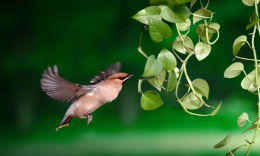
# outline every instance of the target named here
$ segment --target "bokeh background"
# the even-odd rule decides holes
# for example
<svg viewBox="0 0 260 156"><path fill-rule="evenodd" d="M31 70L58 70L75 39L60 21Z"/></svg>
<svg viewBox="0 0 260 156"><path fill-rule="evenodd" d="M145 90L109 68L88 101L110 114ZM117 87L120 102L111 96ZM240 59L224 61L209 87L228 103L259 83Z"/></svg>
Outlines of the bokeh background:
<svg viewBox="0 0 260 156"><path fill-rule="evenodd" d="M213 21L221 25L219 42L212 46L212 51L206 60L198 62L195 57L191 58L188 64L188 71L191 79L202 78L208 81L210 88L209 105L217 106L222 100L223 104L217 116L211 117L197 117L186 114L177 102L172 91L168 95L163 90L161 94L165 104L155 111L145 111L140 108L140 95L137 91L137 83L143 71L146 60L137 50L139 34L142 24L130 18L136 13L150 4L148 0L139 0L123 1L113 0L107 1L65 0L61 1L45 0L10 0L0 2L0 25L1 93L0 118L1 122L0 155L45 155L131 155L182 155L193 156L224 155L228 149L216 149L212 147L228 134L232 134L231 149L244 144L244 137L241 133L249 124L241 128L237 126L236 121L237 117L244 112L248 113L252 121L256 118L256 105L257 97L243 90L240 86L243 75L231 80L222 78L224 71L232 62L232 45L236 37L249 34L252 30L246 32L245 27L249 22L249 18L255 9L244 5L241 0L233 1L210 0L209 9L215 12ZM122 61L122 71L135 75L135 77L127 82L117 99L94 112L93 122L87 126L84 119L72 119L70 126L60 129L57 133L55 130L70 104L56 101L51 99L41 90L40 83L42 71L49 66L58 65L61 75L69 81L80 84L88 84L89 80L110 64L117 61ZM144 51L149 55L157 55L163 46L171 50L170 44L178 36L173 24L173 36L157 44L151 40L148 32L144 33L142 45ZM254 54L244 45L239 54L240 56L252 58ZM252 151L251 155L260 155L260 136ZM192 24L190 36L197 43L196 27ZM248 73L253 69L253 62L245 62L245 68ZM203 108L194 112L203 113L210 113L213 109ZM248 148L244 147L239 149L237 155L244 155ZM185 92L184 79L180 88L180 94ZM154 89L149 85L145 83L142 90ZM256 48L260 49L259 39L256 39ZM199 8L199 3L192 9L192 13ZM250 132L247 137L253 138Z"/></svg>

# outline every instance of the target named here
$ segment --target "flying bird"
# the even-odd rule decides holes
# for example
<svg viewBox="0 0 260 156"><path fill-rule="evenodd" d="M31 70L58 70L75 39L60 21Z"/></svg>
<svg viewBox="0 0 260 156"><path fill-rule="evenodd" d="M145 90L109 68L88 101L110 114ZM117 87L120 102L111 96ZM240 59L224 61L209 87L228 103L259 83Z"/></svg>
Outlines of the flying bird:
<svg viewBox="0 0 260 156"><path fill-rule="evenodd" d="M72 102L61 122L56 129L56 131L65 126L68 126L70 122L73 117L78 118L88 118L87 123L88 125L92 120L92 113L101 106L105 104L114 100L118 95L121 90L123 85L127 80L133 76L126 73L119 73L121 66L121 62L116 62L118 63L112 64L103 71L93 78L91 80L89 85L82 85L71 83L64 79L59 75L58 68L55 64L53 68L49 67L48 66L48 70L44 70L44 73L42 74L41 85L42 90L50 97L56 100L61 101L68 102Z"/></svg>

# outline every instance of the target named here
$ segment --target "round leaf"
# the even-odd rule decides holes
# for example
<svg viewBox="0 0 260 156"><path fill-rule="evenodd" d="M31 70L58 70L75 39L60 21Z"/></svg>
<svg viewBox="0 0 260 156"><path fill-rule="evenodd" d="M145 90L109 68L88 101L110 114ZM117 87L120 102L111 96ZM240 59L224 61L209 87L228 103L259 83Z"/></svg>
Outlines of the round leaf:
<svg viewBox="0 0 260 156"><path fill-rule="evenodd" d="M173 44L173 48L177 50L177 51L181 53L186 54L187 50L184 46L184 45L188 47L186 48L194 49L194 45L191 39L187 36L182 36L184 43L182 41L179 36L175 39L175 42Z"/></svg>
<svg viewBox="0 0 260 156"><path fill-rule="evenodd" d="M160 61L156 60L154 55L151 55L147 60L145 67L144 72L142 76L145 77L149 77L157 74L162 71L162 65Z"/></svg>
<svg viewBox="0 0 260 156"><path fill-rule="evenodd" d="M201 94L202 95L208 99L209 91L209 86L207 82L205 80L201 79L194 79L196 80L192 81L192 85L197 93Z"/></svg>
<svg viewBox="0 0 260 156"><path fill-rule="evenodd" d="M206 43L207 43L206 33L205 26L204 24L200 24L196 29L197 34L198 34L205 44ZM208 37L210 41L211 37L212 39L213 33L209 33L208 31Z"/></svg>
<svg viewBox="0 0 260 156"><path fill-rule="evenodd" d="M163 67L163 69L167 70L168 71L174 70L177 64L177 62L175 56L168 50L164 48L163 48L159 54L157 60L158 58L159 62L160 60Z"/></svg>
<svg viewBox="0 0 260 156"><path fill-rule="evenodd" d="M176 75L174 71L170 71L172 72L169 72L168 81L167 87L167 91L171 91L175 88L177 84L177 80Z"/></svg>
<svg viewBox="0 0 260 156"><path fill-rule="evenodd" d="M246 26L246 30L247 30L256 25L259 21L259 19L256 13L254 12L251 17L250 20L250 24Z"/></svg>
<svg viewBox="0 0 260 156"><path fill-rule="evenodd" d="M244 89L249 91L250 92L254 92L258 89L254 86L253 82L254 84L256 80L255 79L255 70L254 70L248 74L246 78L245 76L241 83L241 87ZM258 81L260 81L260 73L258 73ZM258 70L259 72L260 68L258 68ZM250 81L248 80L249 78L250 80Z"/></svg>
<svg viewBox="0 0 260 156"><path fill-rule="evenodd" d="M165 20L172 23L183 22L184 17L182 16L181 18L177 15L167 6L160 6L161 10L161 17Z"/></svg>
<svg viewBox="0 0 260 156"><path fill-rule="evenodd" d="M255 0L242 0L243 3L248 6L254 6L255 4ZM259 0L256 0L256 4L260 3L259 2Z"/></svg>
<svg viewBox="0 0 260 156"><path fill-rule="evenodd" d="M200 61L207 57L209 54L211 50L211 46L208 44L202 43L204 42L200 42L196 44L195 48L195 52L196 58Z"/></svg>
<svg viewBox="0 0 260 156"><path fill-rule="evenodd" d="M237 122L238 126L241 127L244 125L245 125L246 121L249 121L248 114L244 112L245 113L243 113L238 117Z"/></svg>
<svg viewBox="0 0 260 156"><path fill-rule="evenodd" d="M241 36L240 36L237 38L236 39L234 42L233 47L233 55L236 56L237 56L237 54L242 46L246 43L247 39L248 38L244 35L243 35Z"/></svg>
<svg viewBox="0 0 260 156"><path fill-rule="evenodd" d="M233 78L239 75L241 72L242 71L244 70L244 67L242 63L240 62L236 62L232 64L225 70L224 75L225 78Z"/></svg>
<svg viewBox="0 0 260 156"><path fill-rule="evenodd" d="M163 40L161 39L168 38L172 35L172 31L170 27L165 23L159 20L151 19L150 18L149 27L149 32L151 37L155 42L159 42Z"/></svg>
<svg viewBox="0 0 260 156"><path fill-rule="evenodd" d="M152 110L156 109L162 105L163 103L161 98L159 94L160 93L158 93L155 91L146 91L143 95L142 93L141 102L141 106L143 109L149 111L147 110Z"/></svg>
<svg viewBox="0 0 260 156"><path fill-rule="evenodd" d="M210 23L208 26L208 32L211 33L217 33L219 31L220 27L221 26L217 23Z"/></svg>
<svg viewBox="0 0 260 156"><path fill-rule="evenodd" d="M204 18L200 16L209 17L210 17L212 13L212 12L204 8L202 8L200 9L195 12L194 11L193 18L193 24L196 25L194 24L202 19ZM196 16L197 15L199 16Z"/></svg>
<svg viewBox="0 0 260 156"><path fill-rule="evenodd" d="M229 144L231 138L231 134L228 134L224 139L214 146L214 148L220 148L225 146Z"/></svg>
<svg viewBox="0 0 260 156"><path fill-rule="evenodd" d="M163 79L161 79L160 79L156 77L150 78L152 79L147 79L148 82L153 86L160 91L161 91L161 85L163 85L164 81L165 80L161 80L164 79L165 79L166 73L165 69L164 71L163 69L161 72L156 75L157 76L161 78Z"/></svg>
<svg viewBox="0 0 260 156"><path fill-rule="evenodd" d="M184 31L188 30L191 24L191 22L189 18L187 20L186 18L186 23L177 23L178 27L180 31Z"/></svg>
<svg viewBox="0 0 260 156"><path fill-rule="evenodd" d="M182 101L184 107L188 109L197 109L203 106L203 102L195 96L193 92L190 92L187 96L186 95ZM202 97L202 95L198 94L197 95L198 97Z"/></svg>
<svg viewBox="0 0 260 156"><path fill-rule="evenodd" d="M171 4L173 5L163 6L165 5L160 6L161 10L161 17L165 20L172 23L180 23L185 22L185 21L190 15L190 10L185 6L187 5L182 4L176 5L178 4Z"/></svg>
<svg viewBox="0 0 260 156"><path fill-rule="evenodd" d="M159 7L155 6L152 6L148 7L138 12L138 13L131 17L134 19L144 24L148 25L149 23L149 19L152 19L161 20L161 15L160 17L161 9Z"/></svg>

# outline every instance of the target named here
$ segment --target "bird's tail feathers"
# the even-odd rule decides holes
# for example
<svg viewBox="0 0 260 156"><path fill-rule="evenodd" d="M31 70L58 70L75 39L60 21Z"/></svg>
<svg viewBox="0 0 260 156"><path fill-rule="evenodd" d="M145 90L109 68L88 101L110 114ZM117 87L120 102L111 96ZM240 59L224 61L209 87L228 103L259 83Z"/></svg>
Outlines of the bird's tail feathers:
<svg viewBox="0 0 260 156"><path fill-rule="evenodd" d="M56 129L57 132L59 129L69 125L70 122L73 116L71 115L65 115L63 119L59 125Z"/></svg>

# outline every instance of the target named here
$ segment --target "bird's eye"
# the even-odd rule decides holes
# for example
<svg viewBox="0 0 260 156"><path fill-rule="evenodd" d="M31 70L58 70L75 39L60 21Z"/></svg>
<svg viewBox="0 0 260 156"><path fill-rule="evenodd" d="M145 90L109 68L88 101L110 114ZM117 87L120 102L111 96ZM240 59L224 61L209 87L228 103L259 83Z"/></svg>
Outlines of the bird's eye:
<svg viewBox="0 0 260 156"><path fill-rule="evenodd" d="M121 80L125 80L129 75L128 75L124 77L118 77L117 79Z"/></svg>
<svg viewBox="0 0 260 156"><path fill-rule="evenodd" d="M127 77L119 77L116 79L123 80Z"/></svg>

